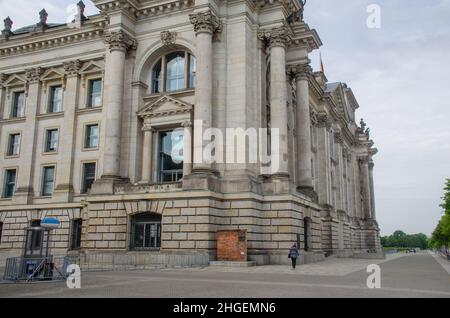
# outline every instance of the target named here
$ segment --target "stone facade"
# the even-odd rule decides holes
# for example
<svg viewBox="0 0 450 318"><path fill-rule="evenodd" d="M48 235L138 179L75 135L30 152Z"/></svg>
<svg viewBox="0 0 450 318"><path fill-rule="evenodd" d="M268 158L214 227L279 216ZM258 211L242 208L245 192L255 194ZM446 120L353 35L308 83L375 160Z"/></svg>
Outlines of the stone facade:
<svg viewBox="0 0 450 318"><path fill-rule="evenodd" d="M216 258L216 232L224 230L247 230L248 259L261 264L288 264L287 251L294 243L300 244L302 262L318 261L331 254L348 257L380 253L379 231L375 213L372 158L377 151L364 122L356 124L355 113L359 106L350 88L345 83L328 83L324 73L311 70L308 54L322 45L316 32L303 21L303 5L297 1L216 1L212 0L138 1L93 0L102 14L76 19L74 24L49 25L44 14L36 25L13 31L8 18L0 43L0 187L1 257L21 254L24 230L32 221L51 216L62 220L62 227L53 233L52 253L166 255L199 255L208 261ZM195 137L199 130L193 122L201 122L201 129L216 128L225 134L226 128L275 128L279 132L278 171L267 174L260 161L239 163L208 162L198 157L210 142ZM164 179L161 139L165 132L175 129L183 132L183 165L176 171L170 171L171 183ZM62 109L49 112L49 101L54 99L54 87L62 87ZM46 151L48 129L57 129L59 137L55 151ZM80 246L72 247L73 220L82 221ZM168 71L174 53L184 65L182 74L174 75ZM86 192L87 163L95 164L95 181ZM87 128L93 125L98 128L98 144L88 145ZM10 153L11 137L20 133L20 145L17 152ZM15 171L13 196L8 195L8 171ZM23 115L12 116L22 95L24 100ZM49 184L42 171L53 166L53 178ZM247 156L255 151L255 144L247 142L245 152ZM96 79L101 85L100 95L93 94ZM226 155L230 150L227 144L222 150ZM51 195L44 191L50 183Z"/></svg>

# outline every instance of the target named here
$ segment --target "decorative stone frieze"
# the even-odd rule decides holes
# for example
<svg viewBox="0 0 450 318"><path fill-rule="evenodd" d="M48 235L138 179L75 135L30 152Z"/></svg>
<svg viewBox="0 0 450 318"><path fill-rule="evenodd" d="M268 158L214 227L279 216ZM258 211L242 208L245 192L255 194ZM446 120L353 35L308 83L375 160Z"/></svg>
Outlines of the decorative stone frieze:
<svg viewBox="0 0 450 318"><path fill-rule="evenodd" d="M223 25L219 18L213 14L211 10L207 10L207 11L191 14L189 16L191 24L193 24L195 33L207 32L212 34L217 33L221 33Z"/></svg>
<svg viewBox="0 0 450 318"><path fill-rule="evenodd" d="M137 41L127 34L121 30L119 31L112 31L105 33L104 38L106 44L107 44L110 51L119 50L127 52L127 51L131 50L135 50L137 47Z"/></svg>

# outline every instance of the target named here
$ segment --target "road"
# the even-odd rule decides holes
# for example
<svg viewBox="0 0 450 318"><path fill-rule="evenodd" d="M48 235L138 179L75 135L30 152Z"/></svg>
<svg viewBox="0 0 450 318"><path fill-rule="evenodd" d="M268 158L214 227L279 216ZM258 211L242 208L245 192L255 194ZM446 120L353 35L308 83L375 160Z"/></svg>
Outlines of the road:
<svg viewBox="0 0 450 318"><path fill-rule="evenodd" d="M105 297L187 298L289 298L318 297L322 298L335 297L427 297L450 298L450 263L428 252L415 254L390 256L388 260L383 261L343 259L329 259L322 263L305 265L294 271L284 266L267 266L252 268L216 268L155 270L120 272L96 272L82 273L82 288L78 290L69 290L64 283L16 284L0 284L0 297L48 297L52 298ZM367 277L366 266L376 262L381 268L381 289L368 289L366 283Z"/></svg>

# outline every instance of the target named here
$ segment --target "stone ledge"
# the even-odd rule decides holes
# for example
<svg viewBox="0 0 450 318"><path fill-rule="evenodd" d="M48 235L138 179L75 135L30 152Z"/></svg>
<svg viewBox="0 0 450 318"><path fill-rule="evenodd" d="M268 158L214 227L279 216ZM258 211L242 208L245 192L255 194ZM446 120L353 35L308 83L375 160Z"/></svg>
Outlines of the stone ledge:
<svg viewBox="0 0 450 318"><path fill-rule="evenodd" d="M212 261L208 264L212 267L252 267L256 266L256 261L239 262L227 261Z"/></svg>

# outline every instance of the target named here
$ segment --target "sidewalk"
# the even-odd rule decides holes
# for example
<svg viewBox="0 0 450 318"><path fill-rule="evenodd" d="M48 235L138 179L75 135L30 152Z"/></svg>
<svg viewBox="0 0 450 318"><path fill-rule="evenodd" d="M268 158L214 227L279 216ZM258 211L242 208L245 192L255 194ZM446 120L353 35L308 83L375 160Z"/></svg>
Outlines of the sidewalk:
<svg viewBox="0 0 450 318"><path fill-rule="evenodd" d="M250 267L222 267L218 266L212 267L194 268L178 269L180 270L190 272L219 272L242 273L277 274L307 275L312 276L343 276L366 269L369 264L380 264L399 258L408 256L410 254L400 253L387 255L385 260L373 259L334 258L329 258L322 262L302 265L298 265L297 270L292 270L290 266L284 265L273 265Z"/></svg>

